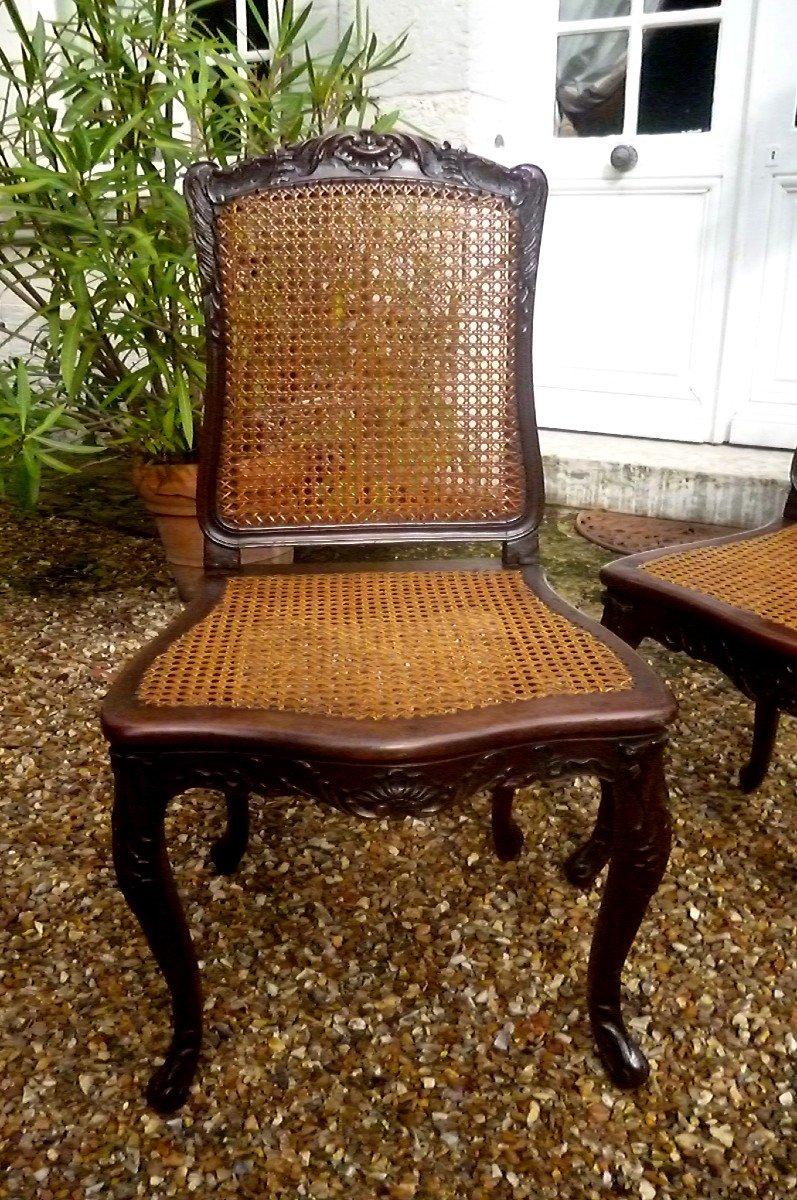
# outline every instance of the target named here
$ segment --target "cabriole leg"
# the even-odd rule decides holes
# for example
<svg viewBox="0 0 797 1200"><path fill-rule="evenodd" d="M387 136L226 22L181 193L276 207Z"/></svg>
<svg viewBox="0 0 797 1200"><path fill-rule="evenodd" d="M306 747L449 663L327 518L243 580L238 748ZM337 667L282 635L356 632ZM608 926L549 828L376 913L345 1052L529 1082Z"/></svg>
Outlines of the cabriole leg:
<svg viewBox="0 0 797 1200"><path fill-rule="evenodd" d="M613 786L609 781L600 780L601 798L596 822L590 837L568 857L563 866L563 871L568 881L575 886L585 889L590 887L609 859L611 850L614 816L614 795Z"/></svg>
<svg viewBox="0 0 797 1200"><path fill-rule="evenodd" d="M113 853L118 885L137 919L170 989L173 1014L173 1036L163 1064L152 1076L147 1087L147 1099L156 1112L169 1113L180 1107L186 1099L197 1066L201 1042L202 1008L198 966L182 907L174 884L165 844L164 819L169 793L156 766L133 755L112 754L116 793L113 811Z"/></svg>
<svg viewBox="0 0 797 1200"><path fill-rule="evenodd" d="M603 626L624 640L630 646L636 650L642 640L644 635L635 613L635 609L632 604L622 601L610 591L605 591L604 596L604 607L601 622Z"/></svg>
<svg viewBox="0 0 797 1200"><path fill-rule="evenodd" d="M230 787L225 793L227 808L227 825L224 835L215 841L211 849L211 859L218 872L225 875L232 874L238 866L247 848L249 829L249 817L248 790L241 787Z"/></svg>
<svg viewBox="0 0 797 1200"><path fill-rule="evenodd" d="M770 699L758 699L755 708L753 739L749 761L741 770L739 776L739 786L744 793L749 793L761 785L767 773L770 764L779 722L779 709Z"/></svg>
<svg viewBox="0 0 797 1200"><path fill-rule="evenodd" d="M492 829L494 844L497 856L502 861L509 861L518 857L522 848L524 839L522 831L512 817L512 808L515 792L514 788L502 785L495 789L492 796Z"/></svg>
<svg viewBox="0 0 797 1200"><path fill-rule="evenodd" d="M608 1073L616 1085L628 1088L638 1086L647 1078L650 1070L645 1056L625 1028L621 1010L621 975L625 961L648 905L660 882L668 860L671 840L661 746L653 746L637 766L631 766L617 778L614 788L615 824L608 875L593 938L588 971L588 991L590 1018L598 1050Z"/></svg>

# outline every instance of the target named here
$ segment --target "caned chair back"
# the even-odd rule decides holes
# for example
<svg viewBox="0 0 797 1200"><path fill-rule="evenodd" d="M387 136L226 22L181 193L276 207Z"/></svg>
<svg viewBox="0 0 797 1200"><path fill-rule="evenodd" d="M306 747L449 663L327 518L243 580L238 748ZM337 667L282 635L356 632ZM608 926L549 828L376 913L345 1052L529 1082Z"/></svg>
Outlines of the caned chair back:
<svg viewBox="0 0 797 1200"><path fill-rule="evenodd" d="M402 135L346 134L313 141L226 169L198 163L185 180L206 300L209 370L200 484L202 521L208 538L230 545L282 542L464 537L520 538L538 523L543 498L530 375L531 312L546 184L536 167L506 169L480 158Z"/></svg>

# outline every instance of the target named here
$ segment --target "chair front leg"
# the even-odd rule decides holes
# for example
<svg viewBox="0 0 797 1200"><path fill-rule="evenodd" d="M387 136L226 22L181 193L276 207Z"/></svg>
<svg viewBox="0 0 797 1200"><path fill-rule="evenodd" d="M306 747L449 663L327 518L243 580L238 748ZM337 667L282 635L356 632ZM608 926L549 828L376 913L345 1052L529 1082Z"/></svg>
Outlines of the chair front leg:
<svg viewBox="0 0 797 1200"><path fill-rule="evenodd" d="M232 874L238 866L247 848L249 831L249 817L248 788L232 785L225 792L227 811L227 826L224 834L212 844L210 856L217 871L224 875Z"/></svg>
<svg viewBox="0 0 797 1200"><path fill-rule="evenodd" d="M512 807L516 790L510 786L502 785L493 790L491 819L494 844L497 856L502 861L510 861L518 857L523 846L524 838L522 831L512 817Z"/></svg>
<svg viewBox="0 0 797 1200"><path fill-rule="evenodd" d="M601 620L603 626L621 638L630 646L636 650L643 639L644 633L641 627L633 604L620 599L612 592L607 590L604 594L604 607Z"/></svg>
<svg viewBox="0 0 797 1200"><path fill-rule="evenodd" d="M749 761L741 768L739 776L739 788L746 793L751 792L760 786L766 775L770 764L779 722L779 709L771 700L762 698L756 702L752 746Z"/></svg>
<svg viewBox="0 0 797 1200"><path fill-rule="evenodd" d="M563 865L563 872L568 881L575 886L585 889L590 887L610 858L614 823L614 788L612 782L600 780L601 798L596 822L590 837L570 855Z"/></svg>
<svg viewBox="0 0 797 1200"><path fill-rule="evenodd" d="M637 763L619 775L614 784L614 825L609 871L593 938L588 971L588 998L591 1023L598 1050L608 1073L616 1085L627 1088L640 1085L649 1075L649 1066L642 1051L626 1030L621 1013L621 975L625 961L648 905L659 884L668 861L671 839L661 745L652 745Z"/></svg>
<svg viewBox="0 0 797 1200"><path fill-rule="evenodd" d="M132 754L113 753L115 796L112 821L114 862L119 887L135 915L170 989L173 1014L173 1036L163 1064L152 1074L146 1093L149 1103L159 1113L171 1113L184 1103L198 1064L202 1029L202 1005L198 966L188 927L173 879L165 843L164 820L167 803L171 795L155 760Z"/></svg>

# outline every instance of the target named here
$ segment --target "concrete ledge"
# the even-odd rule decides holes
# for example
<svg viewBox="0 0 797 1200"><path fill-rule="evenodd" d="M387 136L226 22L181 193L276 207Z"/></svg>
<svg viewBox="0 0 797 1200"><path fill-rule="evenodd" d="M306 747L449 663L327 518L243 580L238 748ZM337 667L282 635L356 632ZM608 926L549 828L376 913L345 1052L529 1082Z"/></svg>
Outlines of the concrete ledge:
<svg viewBox="0 0 797 1200"><path fill-rule="evenodd" d="M556 504L752 528L780 516L788 489L791 451L717 445L670 442L548 430L540 430L548 502Z"/></svg>

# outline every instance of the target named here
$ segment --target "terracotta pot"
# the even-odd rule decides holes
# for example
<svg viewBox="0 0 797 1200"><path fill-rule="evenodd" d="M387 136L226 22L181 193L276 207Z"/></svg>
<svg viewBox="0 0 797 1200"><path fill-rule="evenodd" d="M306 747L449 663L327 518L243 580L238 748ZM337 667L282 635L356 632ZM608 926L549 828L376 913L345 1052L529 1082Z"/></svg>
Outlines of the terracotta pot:
<svg viewBox="0 0 797 1200"><path fill-rule="evenodd" d="M192 598L203 575L204 543L196 512L197 464L158 464L136 463L133 467L133 482L142 503L154 517L170 569L175 581L180 598L185 602ZM293 556L291 548L259 548L243 550L242 558L243 563L291 563Z"/></svg>

